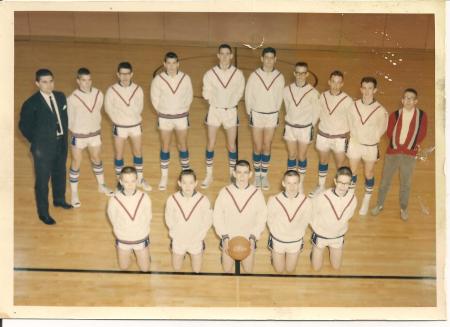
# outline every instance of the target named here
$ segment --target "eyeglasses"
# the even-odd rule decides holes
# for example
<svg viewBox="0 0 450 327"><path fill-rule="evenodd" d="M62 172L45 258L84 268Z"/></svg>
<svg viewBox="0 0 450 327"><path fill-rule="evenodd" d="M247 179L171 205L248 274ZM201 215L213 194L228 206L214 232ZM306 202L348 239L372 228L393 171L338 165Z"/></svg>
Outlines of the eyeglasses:
<svg viewBox="0 0 450 327"><path fill-rule="evenodd" d="M336 184L339 184L343 186L350 186L351 183L350 182L346 183L341 181L336 181Z"/></svg>

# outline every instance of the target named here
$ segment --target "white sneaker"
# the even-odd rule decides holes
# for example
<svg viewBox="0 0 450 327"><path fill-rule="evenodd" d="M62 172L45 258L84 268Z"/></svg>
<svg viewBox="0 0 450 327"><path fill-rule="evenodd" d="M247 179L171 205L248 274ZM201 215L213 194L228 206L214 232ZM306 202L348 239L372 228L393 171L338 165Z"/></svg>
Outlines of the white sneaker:
<svg viewBox="0 0 450 327"><path fill-rule="evenodd" d="M324 186L317 185L315 189L308 194L309 197L312 198L321 193L325 190Z"/></svg>
<svg viewBox="0 0 450 327"><path fill-rule="evenodd" d="M152 188L147 182L145 179L141 179L139 183L138 182L138 186L142 188L144 191L148 192L152 190Z"/></svg>
<svg viewBox="0 0 450 327"><path fill-rule="evenodd" d="M100 184L102 185L98 185L98 192L99 192L111 197L112 196L114 195L114 192L104 184Z"/></svg>
<svg viewBox="0 0 450 327"><path fill-rule="evenodd" d="M266 191L269 190L270 186L267 174L266 176L261 177L261 188Z"/></svg>
<svg viewBox="0 0 450 327"><path fill-rule="evenodd" d="M213 177L212 174L207 174L206 177L201 184L201 188L205 189L209 187L213 181Z"/></svg>
<svg viewBox="0 0 450 327"><path fill-rule="evenodd" d="M163 191L167 189L168 179L168 175L164 175L160 177L162 178L161 179L160 182L158 186L159 190Z"/></svg>
<svg viewBox="0 0 450 327"><path fill-rule="evenodd" d="M75 208L79 208L81 205L81 203L78 196L78 193L72 193L71 198L71 205Z"/></svg>
<svg viewBox="0 0 450 327"><path fill-rule="evenodd" d="M371 199L367 200L364 198L360 209L359 211L359 215L364 216L366 216L368 212L370 200Z"/></svg>

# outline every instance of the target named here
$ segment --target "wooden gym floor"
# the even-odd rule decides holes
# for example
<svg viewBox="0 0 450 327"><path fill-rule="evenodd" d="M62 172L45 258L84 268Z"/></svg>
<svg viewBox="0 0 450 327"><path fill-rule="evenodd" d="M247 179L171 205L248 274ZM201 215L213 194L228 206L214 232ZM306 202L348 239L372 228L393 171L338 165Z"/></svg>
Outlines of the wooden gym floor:
<svg viewBox="0 0 450 327"><path fill-rule="evenodd" d="M201 181L204 176L204 152L206 144L206 130L203 122L208 106L201 96L202 75L215 63L216 47L163 46L119 43L15 41L15 116L14 265L14 305L72 306L139 306L260 307L350 306L373 307L436 307L435 173L434 154L425 161L417 162L410 200L410 220L404 223L399 217L398 180L394 181L383 211L378 217L353 217L346 238L342 270L333 271L327 259L321 272L314 272L309 264L310 242L306 242L294 276L275 275L266 246L268 234L267 228L258 244L254 276L222 275L218 240L212 228L207 235L202 275L190 274L190 263L187 259L182 273L174 274L170 264L169 239L162 215L166 198L175 191L175 178L179 171L178 155L174 144L171 151L170 188L164 192L156 190L159 179L159 142L154 111L149 100L149 88L153 73L161 64L164 53L172 49L181 56L181 69L192 77L195 97L191 107L189 139L191 164ZM153 203L153 219L151 227L151 274L139 273L135 264L126 272L119 272L116 260L113 234L105 212L108 198L97 193L95 179L86 153L81 169L80 186L81 208L67 211L51 207L50 211L57 221L57 225L50 227L41 223L36 216L33 188L34 179L29 146L17 128L21 103L35 91L34 72L41 67L49 67L55 74L56 89L69 95L76 86L75 71L84 65L91 70L95 86L104 91L115 82L115 70L118 62L126 60L134 65L135 81L145 90L145 106L143 116L144 140L144 174L155 190L149 193ZM377 99L391 112L399 107L403 88L414 87L419 91L419 107L428 112L429 128L424 147L434 146L434 53L404 50L393 54L380 50L350 48L345 50L279 50L277 65L289 83L293 81L292 64L300 60L308 62L311 70L318 78L318 90L324 92L329 73L336 68L345 72L345 91L355 98L359 97L359 81L363 75L377 76L380 85ZM283 122L275 134L269 177L272 189L265 193L266 198L280 191L280 179L286 167L287 152L282 138ZM216 148L214 184L205 193L213 203L220 189L228 180L224 133L220 132ZM114 187L113 152L110 120L103 114L103 159L107 185ZM251 139L243 101L239 105L239 158L251 159ZM235 61L247 77L259 64L259 53L238 47ZM312 145L308 153L308 168L305 184L306 192L314 187L317 177L317 153ZM380 148L381 158L376 167L376 190L380 181L386 144L384 138ZM360 198L363 193L363 176L360 168L357 193ZM388 54L402 59L401 64L394 66L386 58ZM331 177L336 170L331 163L327 184L331 186ZM132 161L128 146L125 159L129 165ZM70 187L68 182L66 199L70 201ZM376 191L372 200L372 207L378 195Z"/></svg>

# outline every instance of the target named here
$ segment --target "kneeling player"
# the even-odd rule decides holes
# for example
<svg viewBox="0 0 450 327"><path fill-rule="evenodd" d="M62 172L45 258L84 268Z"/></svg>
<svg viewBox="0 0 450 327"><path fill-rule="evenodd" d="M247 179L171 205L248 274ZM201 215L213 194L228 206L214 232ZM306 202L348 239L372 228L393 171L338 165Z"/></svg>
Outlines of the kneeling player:
<svg viewBox="0 0 450 327"><path fill-rule="evenodd" d="M178 184L180 191L172 195L167 199L165 211L165 220L168 227L171 240L172 260L173 268L177 271L181 269L186 252L190 254L193 272L199 273L201 269L203 252L205 247L204 239L208 231L212 224L212 213L210 203L206 196L196 191L197 182L195 172L190 169L181 171L178 180Z"/></svg>
<svg viewBox="0 0 450 327"><path fill-rule="evenodd" d="M334 180L335 188L331 188L315 197L312 202L312 212L313 212L311 225L313 230L312 237L312 253L311 257L313 269L317 270L321 269L323 261L323 253L325 248L328 247L330 252L330 260L331 264L334 269L340 269L342 258L342 248L344 241L344 235L348 229L348 222L352 217L357 205L357 200L353 192L349 192L349 188L351 183L352 173L350 169L344 166L338 169Z"/></svg>
<svg viewBox="0 0 450 327"><path fill-rule="evenodd" d="M252 174L249 162L245 160L238 160L233 173L236 182L221 189L216 200L213 213L213 222L216 233L221 239L222 261L223 268L225 272L232 272L234 260L229 256L228 249L228 244L229 240L236 236L241 236L250 240L251 252L247 258L242 261L243 269L249 273L253 271L256 243L265 227L267 216L267 209L264 197L261 190L249 184L249 180Z"/></svg>
<svg viewBox="0 0 450 327"><path fill-rule="evenodd" d="M294 170L289 170L285 172L282 183L284 191L270 198L268 202L268 215L267 222L270 232L268 246L272 253L272 263L276 272L280 273L285 270L289 273L293 272L296 267L299 254L303 247L304 242L303 238L311 217L311 200L302 193L299 192L300 184L300 174Z"/></svg>
<svg viewBox="0 0 450 327"><path fill-rule="evenodd" d="M124 270L129 267L132 251L136 256L138 265L141 271L148 271L150 266L149 242L150 224L152 217L151 199L147 194L137 190L137 185L138 173L134 167L126 166L121 171L119 178L118 190L113 197L109 200L107 212L112 225L116 241L117 252L120 269Z"/></svg>

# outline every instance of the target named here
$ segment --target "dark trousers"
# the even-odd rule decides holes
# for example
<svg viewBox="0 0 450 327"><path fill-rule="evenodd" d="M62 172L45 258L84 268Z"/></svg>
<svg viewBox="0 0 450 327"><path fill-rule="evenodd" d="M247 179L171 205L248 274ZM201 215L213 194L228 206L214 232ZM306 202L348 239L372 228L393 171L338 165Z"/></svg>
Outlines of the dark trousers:
<svg viewBox="0 0 450 327"><path fill-rule="evenodd" d="M45 149L45 151L38 147L32 151L34 161L35 179L35 193L38 215L49 215L48 207L49 208L48 198L49 188L48 184L51 177L52 186L53 200L55 202L61 202L65 200L66 180L66 171L67 145L64 138L59 138L56 143L55 151L49 151L50 149Z"/></svg>

